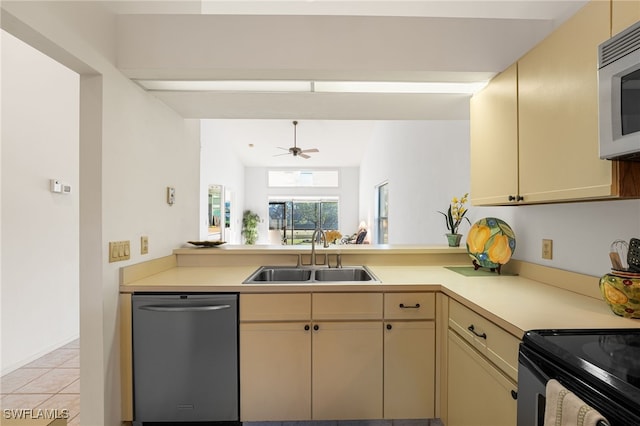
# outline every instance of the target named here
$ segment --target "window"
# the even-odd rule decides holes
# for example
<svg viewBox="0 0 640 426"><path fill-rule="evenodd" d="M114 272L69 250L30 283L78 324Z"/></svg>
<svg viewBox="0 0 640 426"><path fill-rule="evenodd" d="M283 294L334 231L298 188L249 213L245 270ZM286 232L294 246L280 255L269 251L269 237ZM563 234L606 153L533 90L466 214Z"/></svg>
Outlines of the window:
<svg viewBox="0 0 640 426"><path fill-rule="evenodd" d="M388 182L385 182L377 187L377 216L376 220L377 224L377 235L376 239L378 244L388 244L388 194L389 196Z"/></svg>
<svg viewBox="0 0 640 426"><path fill-rule="evenodd" d="M313 232L318 227L324 230L339 230L339 203L336 197L331 199L314 199L304 200L300 199L292 200L274 200L269 202L269 227L270 231L280 231L280 237L283 244L310 244Z"/></svg>
<svg viewBox="0 0 640 426"><path fill-rule="evenodd" d="M337 188L339 185L339 174L338 170L311 170L307 171L301 170L290 170L286 171L280 170L270 170L268 173L268 187L316 187Z"/></svg>

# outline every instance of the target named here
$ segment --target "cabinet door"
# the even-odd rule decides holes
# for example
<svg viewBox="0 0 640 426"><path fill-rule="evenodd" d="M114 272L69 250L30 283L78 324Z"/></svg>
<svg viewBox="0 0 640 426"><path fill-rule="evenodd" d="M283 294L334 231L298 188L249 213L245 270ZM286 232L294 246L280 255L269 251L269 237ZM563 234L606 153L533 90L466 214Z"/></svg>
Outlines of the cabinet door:
<svg viewBox="0 0 640 426"><path fill-rule="evenodd" d="M612 0L612 36L615 35L640 20L640 0Z"/></svg>
<svg viewBox="0 0 640 426"><path fill-rule="evenodd" d="M320 322L313 325L312 352L313 356L312 389L312 419L317 420L333 420L378 419L382 418L383 378L383 335L381 322Z"/></svg>
<svg viewBox="0 0 640 426"><path fill-rule="evenodd" d="M483 90L472 97L470 103L470 148L471 200L474 205L493 204L503 204L509 201L509 195L514 196L518 194L518 127L517 64L514 64L493 79Z"/></svg>
<svg viewBox="0 0 640 426"><path fill-rule="evenodd" d="M519 191L525 202L534 202L606 197L612 195L612 162L599 159L597 65L597 46L609 38L610 13L608 1L592 1L528 53L518 63L519 111Z"/></svg>
<svg viewBox="0 0 640 426"><path fill-rule="evenodd" d="M517 423L516 416L517 404L512 395L512 391L516 391L516 385L453 332L448 331L448 415L447 426L512 426Z"/></svg>
<svg viewBox="0 0 640 426"><path fill-rule="evenodd" d="M430 321L418 321L412 322L397 321L386 323L384 333L384 419L422 419L435 417L435 323Z"/></svg>
<svg viewBox="0 0 640 426"><path fill-rule="evenodd" d="M304 328L310 323L294 322L296 323L240 323L240 359L241 421L298 420L311 420L311 331Z"/></svg>

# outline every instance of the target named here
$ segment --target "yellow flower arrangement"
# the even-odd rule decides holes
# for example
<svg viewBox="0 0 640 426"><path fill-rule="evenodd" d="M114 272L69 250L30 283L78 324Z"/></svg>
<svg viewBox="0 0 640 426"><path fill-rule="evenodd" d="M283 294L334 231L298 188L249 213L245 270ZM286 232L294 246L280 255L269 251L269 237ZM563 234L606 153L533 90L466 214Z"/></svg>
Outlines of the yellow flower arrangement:
<svg viewBox="0 0 640 426"><path fill-rule="evenodd" d="M440 211L437 212L441 214L445 217L445 221L447 228L451 234L457 234L459 226L463 219L467 220L468 223L471 224L468 218L464 217L468 210L463 206L468 200L468 193L466 193L459 199L456 197L453 198L451 203L446 214Z"/></svg>
<svg viewBox="0 0 640 426"><path fill-rule="evenodd" d="M338 239L342 238L342 234L339 231L335 230L329 230L325 232L326 240L329 243L335 243Z"/></svg>

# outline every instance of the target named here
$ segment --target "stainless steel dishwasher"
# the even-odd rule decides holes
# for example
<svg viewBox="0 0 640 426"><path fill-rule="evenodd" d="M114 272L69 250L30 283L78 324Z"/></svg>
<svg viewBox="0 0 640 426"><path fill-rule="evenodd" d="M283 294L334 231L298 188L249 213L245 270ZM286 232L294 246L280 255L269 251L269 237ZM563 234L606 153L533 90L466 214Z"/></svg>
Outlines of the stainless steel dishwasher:
<svg viewBox="0 0 640 426"><path fill-rule="evenodd" d="M134 404L134 424L140 425L146 422L200 422L239 421L238 327L238 294L201 294L136 294L132 296Z"/></svg>

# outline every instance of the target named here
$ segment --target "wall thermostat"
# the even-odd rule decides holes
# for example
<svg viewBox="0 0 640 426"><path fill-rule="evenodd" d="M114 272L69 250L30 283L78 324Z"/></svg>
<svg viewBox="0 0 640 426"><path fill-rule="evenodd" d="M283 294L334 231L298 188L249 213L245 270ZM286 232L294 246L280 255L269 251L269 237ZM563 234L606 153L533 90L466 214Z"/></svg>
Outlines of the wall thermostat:
<svg viewBox="0 0 640 426"><path fill-rule="evenodd" d="M62 185L59 180L55 179L50 179L50 188L51 192L56 193L62 193Z"/></svg>

